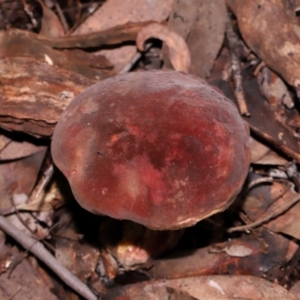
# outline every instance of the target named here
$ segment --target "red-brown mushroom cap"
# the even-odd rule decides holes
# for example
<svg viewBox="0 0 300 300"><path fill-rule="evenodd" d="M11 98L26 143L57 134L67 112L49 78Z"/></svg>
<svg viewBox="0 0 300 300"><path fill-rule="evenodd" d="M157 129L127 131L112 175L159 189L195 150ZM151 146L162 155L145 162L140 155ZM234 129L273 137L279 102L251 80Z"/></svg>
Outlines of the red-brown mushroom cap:
<svg viewBox="0 0 300 300"><path fill-rule="evenodd" d="M202 80L194 76L174 71L150 71L123 74L102 81L87 89L73 100L63 113L55 129L52 142L52 154L54 162L67 178L77 201L86 209L94 213L107 215L114 218L132 220L153 229L177 229L192 225L202 219L227 208L239 192L248 173L249 161L248 143L249 131L233 103L217 90Z"/></svg>

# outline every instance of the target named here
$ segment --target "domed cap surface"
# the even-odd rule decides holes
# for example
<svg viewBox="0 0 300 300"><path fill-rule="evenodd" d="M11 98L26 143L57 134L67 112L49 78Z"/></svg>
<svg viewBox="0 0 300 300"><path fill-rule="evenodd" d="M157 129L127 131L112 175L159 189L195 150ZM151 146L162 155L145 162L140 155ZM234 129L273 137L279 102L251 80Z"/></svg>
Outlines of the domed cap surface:
<svg viewBox="0 0 300 300"><path fill-rule="evenodd" d="M123 74L102 81L87 89L73 100L63 113L55 129L52 142L52 154L54 162L67 178L75 197L82 207L94 213L106 215L119 219L129 219L153 229L177 229L192 225L202 219L227 208L239 192L248 173L249 161L249 131L232 102L216 89L197 77L174 71L150 71Z"/></svg>

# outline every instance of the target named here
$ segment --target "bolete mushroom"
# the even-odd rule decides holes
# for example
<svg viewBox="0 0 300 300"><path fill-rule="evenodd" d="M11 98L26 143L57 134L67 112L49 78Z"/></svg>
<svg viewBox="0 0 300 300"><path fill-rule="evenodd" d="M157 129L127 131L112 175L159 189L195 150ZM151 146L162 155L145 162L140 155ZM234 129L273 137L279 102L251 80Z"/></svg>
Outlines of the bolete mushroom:
<svg viewBox="0 0 300 300"><path fill-rule="evenodd" d="M192 225L201 220L226 209L233 201L241 189L248 172L249 162L249 129L241 118L234 104L218 90L196 76L174 71L150 71L123 74L101 81L90 87L77 96L63 112L54 131L52 143L52 154L54 162L67 178L76 199L82 207L96 214L107 215L114 218L131 220L157 230L178 229Z"/></svg>

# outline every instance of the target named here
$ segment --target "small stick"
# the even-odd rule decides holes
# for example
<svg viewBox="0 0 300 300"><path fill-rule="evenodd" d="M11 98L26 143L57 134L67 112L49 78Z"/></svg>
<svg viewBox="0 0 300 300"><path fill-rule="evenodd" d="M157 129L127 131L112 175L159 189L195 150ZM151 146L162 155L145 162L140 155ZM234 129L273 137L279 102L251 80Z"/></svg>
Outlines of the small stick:
<svg viewBox="0 0 300 300"><path fill-rule="evenodd" d="M62 11L61 7L57 1L55 0L54 3L55 8L57 12L57 14L61 22L63 28L65 32L65 33L69 31L69 26L65 17L64 13Z"/></svg>
<svg viewBox="0 0 300 300"><path fill-rule="evenodd" d="M48 168L43 174L44 178L40 181L39 186L38 185L37 190L34 196L34 198L37 198L48 183L52 177L54 170L53 164L51 164ZM31 200L27 201L30 202L30 201Z"/></svg>
<svg viewBox="0 0 300 300"><path fill-rule="evenodd" d="M229 51L231 56L231 63L232 75L234 83L235 88L234 89L234 94L237 101L237 104L239 108L240 114L246 116L250 116L244 94L242 83L242 78L241 63L240 59L241 55L239 50L240 46L240 41L232 26L231 19L228 15L226 27L226 38L228 46Z"/></svg>
<svg viewBox="0 0 300 300"><path fill-rule="evenodd" d="M8 221L2 216L0 216L0 228L6 233L12 237L21 245L27 250L29 251L42 261L55 273L70 287L85 299L90 300L97 300L96 295L91 291L87 285L86 285L69 271L64 266L60 265L53 255L44 247L42 243L24 233L24 232L16 228L13 224Z"/></svg>

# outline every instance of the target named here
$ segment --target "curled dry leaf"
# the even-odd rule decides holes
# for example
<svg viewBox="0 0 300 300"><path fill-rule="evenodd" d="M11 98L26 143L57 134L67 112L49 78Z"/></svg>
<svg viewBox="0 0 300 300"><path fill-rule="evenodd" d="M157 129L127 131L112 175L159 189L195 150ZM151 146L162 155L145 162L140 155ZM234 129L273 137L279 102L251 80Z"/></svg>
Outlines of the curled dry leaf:
<svg viewBox="0 0 300 300"><path fill-rule="evenodd" d="M179 1L174 1L172 6L172 10L168 19L167 25L169 29L176 32L186 40L189 36L192 28L198 15L198 10L194 9L197 4L197 0L177 0ZM166 45L163 45L162 50L162 57L164 64L164 68L173 68L169 59L168 49ZM192 57L192 52L191 55Z"/></svg>
<svg viewBox="0 0 300 300"><path fill-rule="evenodd" d="M187 45L184 39L180 35L173 31L169 29L165 26L160 24L151 24L141 29L137 36L136 42L138 50L143 51L144 49L144 42L150 38L156 38L161 40L166 43L169 51L169 57L172 64L175 70L178 71L188 72L191 64L191 59L189 50Z"/></svg>
<svg viewBox="0 0 300 300"><path fill-rule="evenodd" d="M78 27L74 33L74 35L82 34L86 34L90 32L95 32L108 29L120 25L127 24L133 22L138 22L153 21L160 22L166 20L170 13L173 0L150 0L108 0L103 3L99 9L88 18ZM110 61L114 63L115 71L118 72L124 68L134 57L136 54L136 46L126 44L115 48L103 49L93 53L97 55L100 54L106 56Z"/></svg>

